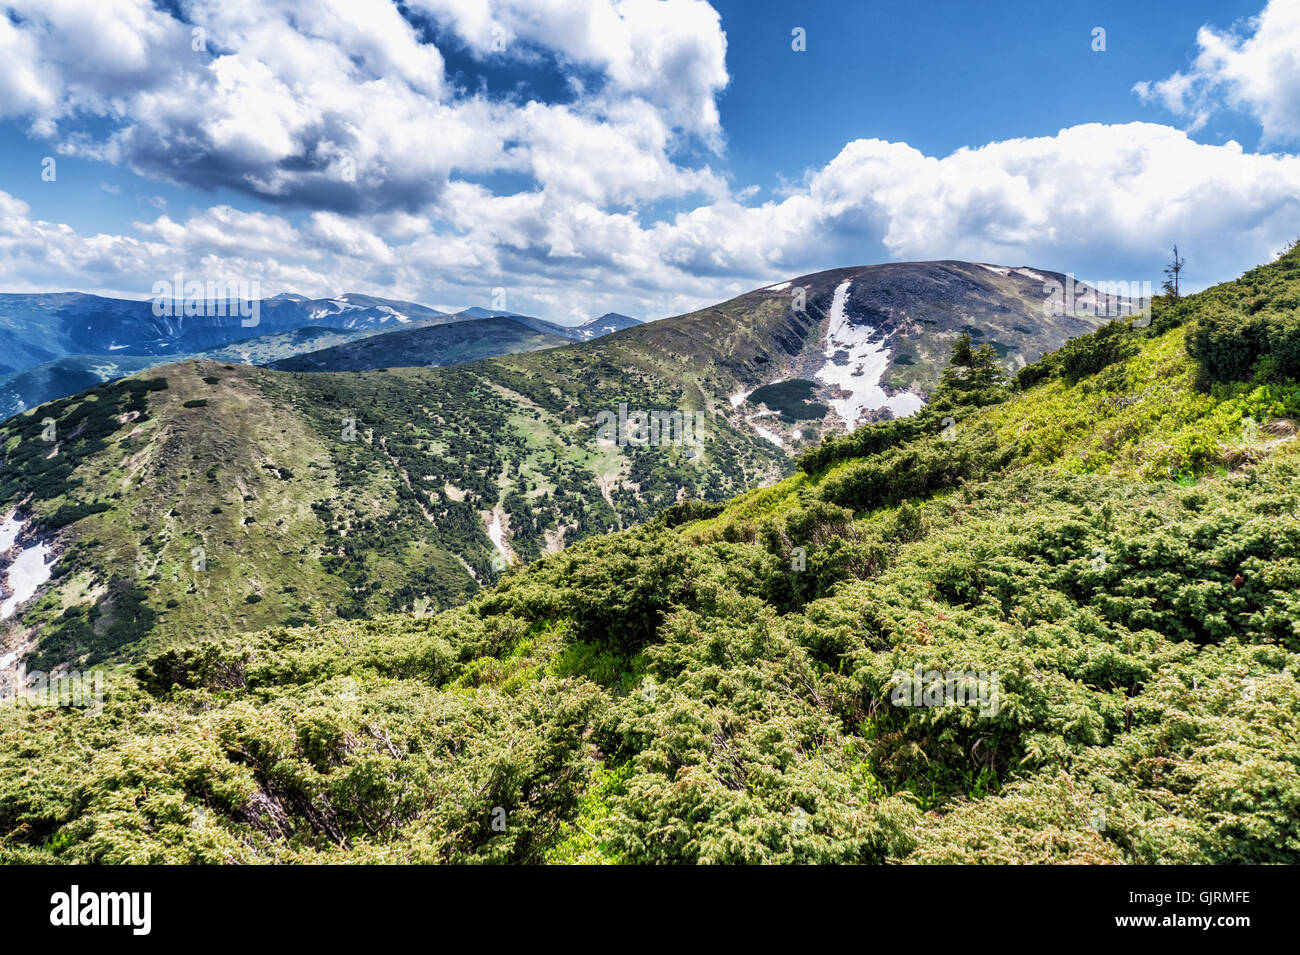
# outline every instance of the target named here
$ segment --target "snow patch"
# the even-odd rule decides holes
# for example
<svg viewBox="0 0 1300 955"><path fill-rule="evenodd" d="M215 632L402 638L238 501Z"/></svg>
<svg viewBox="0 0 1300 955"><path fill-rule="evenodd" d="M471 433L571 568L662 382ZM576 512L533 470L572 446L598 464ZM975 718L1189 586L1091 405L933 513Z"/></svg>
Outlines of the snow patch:
<svg viewBox="0 0 1300 955"><path fill-rule="evenodd" d="M778 292L789 288L793 282L787 281L776 285L769 286L765 290L772 292Z"/></svg>
<svg viewBox="0 0 1300 955"><path fill-rule="evenodd" d="M780 436L774 432L767 429L751 421L751 425L760 436L779 447L784 447L783 442Z"/></svg>
<svg viewBox="0 0 1300 955"><path fill-rule="evenodd" d="M1005 276L1010 273L1011 269L1004 267L995 266L983 263L976 263L981 267L1001 275Z"/></svg>
<svg viewBox="0 0 1300 955"><path fill-rule="evenodd" d="M748 398L752 391L748 392L742 392L729 396L729 401L733 409L739 408Z"/></svg>
<svg viewBox="0 0 1300 955"><path fill-rule="evenodd" d="M1049 281L1044 275L1031 269L1025 268L1017 268L1014 270L1016 274L1030 278L1039 281L1045 282Z"/></svg>
<svg viewBox="0 0 1300 955"><path fill-rule="evenodd" d="M13 545L24 523L14 513L0 525L0 554L4 553Z"/></svg>
<svg viewBox="0 0 1300 955"><path fill-rule="evenodd" d="M50 579L53 565L47 562L54 548L46 542L39 542L31 546L22 548L8 566L6 591L9 595L0 605L0 620L6 619L14 613L18 606L31 598L41 586ZM1 547L0 551L10 550L24 523L19 521L16 528L12 528L13 522L17 520L15 516L6 521L0 536L0 544L7 542L9 546Z"/></svg>
<svg viewBox="0 0 1300 955"><path fill-rule="evenodd" d="M923 399L909 391L889 396L880 385L890 358L890 351L886 345L887 337L874 341L874 329L869 326L853 325L845 311L852 279L843 281L835 290L831 307L830 324L824 343L825 364L814 374L824 385L836 387L849 396L829 399L829 404L847 425L854 426L866 411L888 408L897 418L913 414L923 406ZM835 358L847 353L847 362L838 365Z"/></svg>
<svg viewBox="0 0 1300 955"><path fill-rule="evenodd" d="M491 514L491 520L486 529L487 535L507 566L511 563L511 557L505 545L504 528L499 511L493 510Z"/></svg>

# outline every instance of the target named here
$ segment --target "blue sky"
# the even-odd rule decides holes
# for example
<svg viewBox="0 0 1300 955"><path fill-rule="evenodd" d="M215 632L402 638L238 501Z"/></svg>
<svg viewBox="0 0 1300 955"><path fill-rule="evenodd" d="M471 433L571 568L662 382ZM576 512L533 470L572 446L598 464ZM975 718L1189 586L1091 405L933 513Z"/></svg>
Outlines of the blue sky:
<svg viewBox="0 0 1300 955"><path fill-rule="evenodd" d="M906 142L933 156L1012 137L1047 135L1079 122L1170 121L1168 112L1144 104L1132 91L1133 84L1188 68L1198 27L1208 23L1224 27L1260 12L1259 0L1193 0L1187 3L1135 3L1131 1L1047 4L1038 0L1007 0L995 3L876 0L872 2L792 4L778 0L718 0L728 38L728 65L733 81L719 99L732 169L746 181L770 183L774 174L796 179L805 168L822 165L850 140L867 135ZM1259 125L1227 112L1199 140L1217 143L1231 137L1253 148L1259 142ZM788 23L808 30L808 56L790 56ZM1106 28L1107 48L1102 55L1091 50L1092 28Z"/></svg>
<svg viewBox="0 0 1300 955"><path fill-rule="evenodd" d="M174 273L260 282L263 293L361 291L441 305L482 304L502 287L513 309L575 322L611 309L656 318L808 271L880 261L953 257L1071 271L1088 280L1157 279L1170 242L1181 244L1194 288L1235 276L1300 234L1300 0L1158 3L781 2L770 0L413 0L407 5L185 0L161 10L142 0L17 0L0 23L0 291L79 289L146 298L153 283ZM44 156L57 159L56 181L41 181ZM806 51L791 50L792 28L806 31ZM1105 52L1093 51L1093 28L1105 29Z"/></svg>

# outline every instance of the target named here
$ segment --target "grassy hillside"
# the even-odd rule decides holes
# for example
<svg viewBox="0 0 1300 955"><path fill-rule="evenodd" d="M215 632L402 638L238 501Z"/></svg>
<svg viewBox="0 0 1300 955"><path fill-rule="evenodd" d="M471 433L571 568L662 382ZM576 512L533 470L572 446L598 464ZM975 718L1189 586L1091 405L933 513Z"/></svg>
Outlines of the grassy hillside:
<svg viewBox="0 0 1300 955"><path fill-rule="evenodd" d="M146 649L277 624L291 625L405 609L445 610L496 579L507 564L486 533L494 517L505 529L509 560L530 559L577 538L648 518L675 500L682 486L697 496L722 499L781 470L780 453L717 419L700 449L603 446L596 443L596 411L628 400L635 407L683 407L683 396L661 380L592 386L527 375L527 365L294 376L245 366L193 361L164 367L15 417L0 427L7 467L0 474L0 499L18 504L34 538L53 542L62 553L50 588L8 623L8 649L40 636L33 665L131 658ZM57 442L41 440L47 419L57 422ZM579 407L573 397L581 390L591 406Z"/></svg>
<svg viewBox="0 0 1300 955"><path fill-rule="evenodd" d="M1296 306L1300 251L1228 284L1157 308L1150 329L1106 326L1004 380L993 350L959 339L939 390L918 416L865 427L806 452L792 477L724 504L683 500L645 526L590 538L514 572L464 606L430 617L403 615L267 631L154 654L132 673L115 676L101 717L33 707L0 709L0 850L9 861L766 862L1294 863L1300 859L1300 533ZM927 671L983 674L988 699L934 701ZM504 363L499 374L526 381L527 369ZM546 369L567 360L561 349L540 357ZM1242 359L1236 340L1245 328L1252 348ZM607 353L634 368L632 352Z"/></svg>

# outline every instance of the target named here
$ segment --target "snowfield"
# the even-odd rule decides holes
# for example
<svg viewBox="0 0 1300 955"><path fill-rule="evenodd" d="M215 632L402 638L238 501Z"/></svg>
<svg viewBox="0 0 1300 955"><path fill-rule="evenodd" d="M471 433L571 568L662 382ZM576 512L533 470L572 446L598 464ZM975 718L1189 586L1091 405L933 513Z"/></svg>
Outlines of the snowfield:
<svg viewBox="0 0 1300 955"><path fill-rule="evenodd" d="M0 525L0 554L4 553L13 545L24 522L18 519L15 512Z"/></svg>
<svg viewBox="0 0 1300 955"><path fill-rule="evenodd" d="M506 566L511 563L510 555L505 545L505 534L500 513L494 509L491 513L491 520L486 529L487 535L499 553Z"/></svg>
<svg viewBox="0 0 1300 955"><path fill-rule="evenodd" d="M851 324L845 312L852 280L845 280L836 288L832 302L829 328L824 343L825 364L814 376L826 386L836 386L849 397L828 399L830 406L852 428L866 411L888 408L897 418L913 414L923 406L923 399L909 392L888 396L880 384L891 357L886 338L874 342L875 332L872 327ZM843 364L836 364L835 355L846 352L849 360Z"/></svg>
<svg viewBox="0 0 1300 955"><path fill-rule="evenodd" d="M41 586L50 579L53 565L47 562L53 551L52 545L40 542L31 546L22 548L8 566L4 590L7 595L0 605L0 620L9 618L19 605L31 598ZM9 551L13 546L25 522L19 520L15 514L10 516L0 527L0 554Z"/></svg>

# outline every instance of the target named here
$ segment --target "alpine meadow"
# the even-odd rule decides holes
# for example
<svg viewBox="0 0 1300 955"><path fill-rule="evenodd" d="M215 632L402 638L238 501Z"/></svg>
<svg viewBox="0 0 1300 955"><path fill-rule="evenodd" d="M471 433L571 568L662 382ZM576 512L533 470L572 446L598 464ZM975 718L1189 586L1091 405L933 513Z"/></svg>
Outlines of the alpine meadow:
<svg viewBox="0 0 1300 955"><path fill-rule="evenodd" d="M919 899L952 897L960 925L1012 903L1019 928L1114 935L1142 926L1246 931L1285 914L1269 868L1300 863L1300 69L1300 0L982 5L714 0L19 1L15 0L0 18L0 795L0 871L16 924L176 938L238 897L286 891L303 914L320 899L301 868L262 884L253 866L347 865L330 885L364 907L425 905L421 890L377 867L446 864L999 866L987 880L941 867L927 884L887 879L878 899L910 925L930 916ZM331 920L301 915L274 930L329 935ZM125 881L92 866L184 866Z"/></svg>

